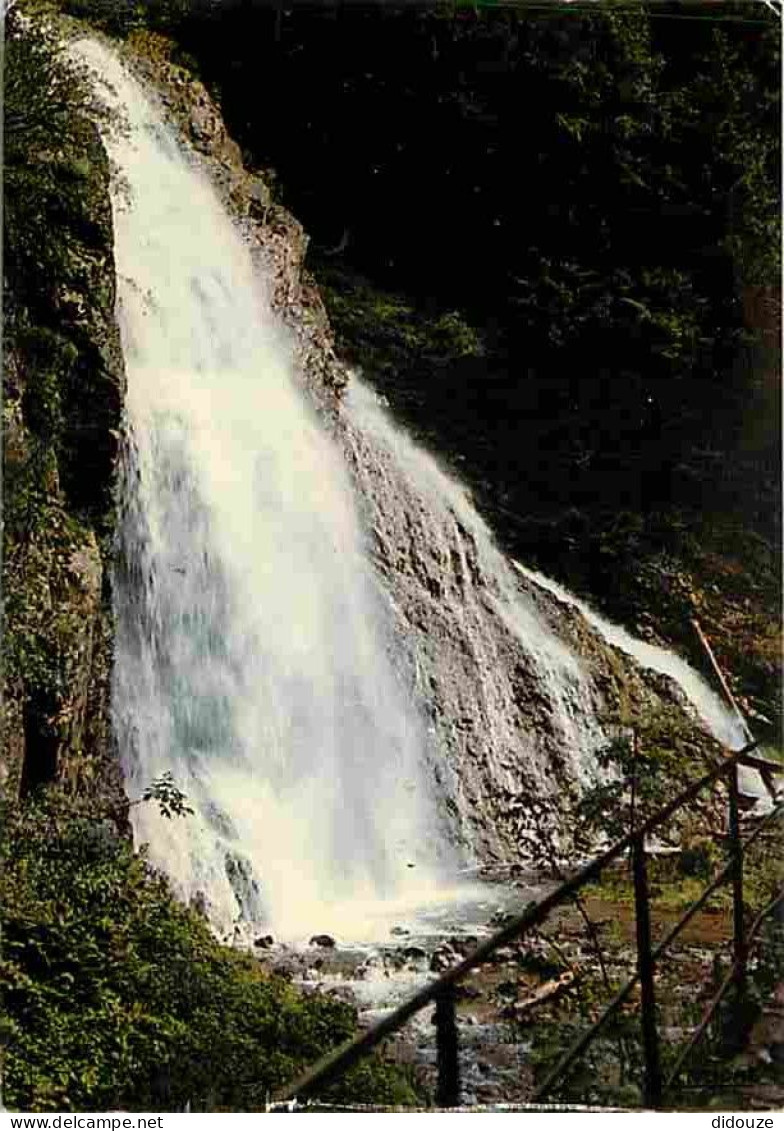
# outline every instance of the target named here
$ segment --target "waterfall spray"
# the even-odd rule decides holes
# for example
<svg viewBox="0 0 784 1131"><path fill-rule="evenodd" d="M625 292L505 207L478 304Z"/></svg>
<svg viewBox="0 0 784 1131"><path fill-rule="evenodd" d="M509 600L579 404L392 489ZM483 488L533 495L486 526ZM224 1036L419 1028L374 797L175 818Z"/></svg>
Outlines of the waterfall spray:
<svg viewBox="0 0 784 1131"><path fill-rule="evenodd" d="M128 445L121 473L121 544L115 586L117 637L113 698L116 731L131 793L168 770L187 795L195 816L168 823L149 806L136 809L135 832L184 897L201 899L216 923L264 922L283 935L317 929L362 930L350 921L352 909L428 886L447 852L431 800L424 758L424 723L396 657L393 637L363 554L351 485L341 458L295 383L291 347L276 320L244 239L150 97L110 51L91 41L78 47L125 126L107 132L106 146L119 173L114 198L119 317L127 374Z"/></svg>

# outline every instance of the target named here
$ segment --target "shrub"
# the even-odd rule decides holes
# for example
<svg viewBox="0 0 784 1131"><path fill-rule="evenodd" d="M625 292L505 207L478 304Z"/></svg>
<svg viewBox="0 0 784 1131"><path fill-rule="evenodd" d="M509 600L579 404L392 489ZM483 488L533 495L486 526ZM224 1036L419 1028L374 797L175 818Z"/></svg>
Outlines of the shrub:
<svg viewBox="0 0 784 1131"><path fill-rule="evenodd" d="M164 879L115 832L111 823L69 800L67 813L53 792L27 807L6 810L0 893L3 935L0 975L4 984L4 1101L8 1107L30 1110L182 1110L188 1101L194 1110L252 1110L262 1108L270 1092L352 1033L357 1019L351 1007L321 995L302 996L285 981L269 974L252 957L217 944L203 918L175 901ZM398 1073L371 1058L330 1092L335 1099L388 1103L411 1101L413 1095Z"/></svg>

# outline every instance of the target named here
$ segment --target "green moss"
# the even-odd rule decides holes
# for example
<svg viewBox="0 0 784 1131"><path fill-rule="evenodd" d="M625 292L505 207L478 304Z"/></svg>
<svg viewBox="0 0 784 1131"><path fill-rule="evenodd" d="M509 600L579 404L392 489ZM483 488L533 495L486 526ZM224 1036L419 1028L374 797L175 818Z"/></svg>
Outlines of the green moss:
<svg viewBox="0 0 784 1131"><path fill-rule="evenodd" d="M74 343L45 327L32 327L20 335L19 349L25 360L25 385L22 397L22 416L29 430L44 444L55 448L61 439L64 420L63 391L78 356L78 351Z"/></svg>

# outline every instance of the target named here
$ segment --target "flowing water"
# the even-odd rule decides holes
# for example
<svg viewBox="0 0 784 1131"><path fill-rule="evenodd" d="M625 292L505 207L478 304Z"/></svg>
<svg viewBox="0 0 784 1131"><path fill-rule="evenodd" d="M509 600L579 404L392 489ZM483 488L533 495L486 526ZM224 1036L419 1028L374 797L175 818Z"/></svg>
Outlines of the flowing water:
<svg viewBox="0 0 784 1131"><path fill-rule="evenodd" d="M115 581L116 649L113 695L114 724L131 797L167 771L185 792L194 815L169 821L148 803L133 808L135 833L184 898L200 901L218 926L267 924L280 938L332 931L346 938L378 937L419 908L445 906L472 894L454 886L461 867L478 856L498 859L519 834L525 811L557 802L559 789L592 780L595 751L605 738L596 720L601 702L587 670L504 560L462 489L395 427L371 393L355 382L343 417L342 440L326 432L296 380L291 344L278 323L242 235L154 100L107 48L85 41L74 50L92 70L103 98L118 119L104 134L115 171L113 193L119 318L127 373L127 440L120 481L121 534Z"/></svg>
<svg viewBox="0 0 784 1131"><path fill-rule="evenodd" d="M515 562L515 567L520 574L553 595L560 601L577 609L586 620L609 644L632 657L643 667L668 677L678 684L708 730L716 740L732 750L738 750L752 740L752 734L748 724L739 712L729 710L721 699L686 661L666 648L640 640L623 628L597 613L590 605L576 597L556 582L540 573ZM766 797L765 790L757 772L744 767L739 767L739 778L742 789L750 795Z"/></svg>
<svg viewBox="0 0 784 1131"><path fill-rule="evenodd" d="M246 246L205 177L192 165L152 101L109 51L91 42L79 50L100 77L108 104L121 111L126 123L107 134L107 148L119 172L114 198L118 305L127 375L128 450L121 483L122 541L116 588L117 638L114 695L115 725L132 796L169 770L196 812L191 818L167 821L150 805L135 807L135 831L184 896L203 898L216 922L267 922L282 934L340 928L358 933L376 900L430 899L438 872L453 863L429 795L424 722L398 662L389 624L362 550L351 486L339 452L310 411L294 379L290 347L276 322Z"/></svg>

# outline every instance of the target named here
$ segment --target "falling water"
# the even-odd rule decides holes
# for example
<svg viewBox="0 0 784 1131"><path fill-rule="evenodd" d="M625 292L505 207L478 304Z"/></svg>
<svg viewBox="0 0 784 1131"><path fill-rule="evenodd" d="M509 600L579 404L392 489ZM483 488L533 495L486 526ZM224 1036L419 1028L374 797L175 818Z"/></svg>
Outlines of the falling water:
<svg viewBox="0 0 784 1131"><path fill-rule="evenodd" d="M406 910L455 898L450 879L465 860L523 858L558 813L561 792L590 783L605 736L597 720L603 706L589 667L570 647L533 574L527 587L505 561L464 491L398 428L360 381L352 384L337 438L327 434L297 383L290 342L273 315L265 288L242 236L152 98L106 48L88 41L77 46L119 122L106 129L106 144L115 169L113 193L119 317L127 372L127 440L120 483L121 535L115 582L116 650L113 697L115 727L131 797L167 771L185 792L194 815L167 822L152 805L134 806L135 833L184 898L202 901L215 924L268 924L279 937L329 930L345 938L377 937ZM623 639L609 641L641 658Z"/></svg>
<svg viewBox="0 0 784 1131"><path fill-rule="evenodd" d="M716 740L732 750L739 750L753 738L748 724L739 712L731 711L693 667L680 657L666 648L640 640L625 629L597 613L592 607L572 594L561 585L540 573L515 562L515 567L520 574L551 594L565 604L577 609L585 619L609 644L632 657L643 667L668 677L678 685L708 730ZM758 773L741 766L739 772L741 787L750 795L765 797L765 790Z"/></svg>
<svg viewBox="0 0 784 1131"><path fill-rule="evenodd" d="M397 656L386 615L363 557L351 486L338 450L312 414L295 382L289 344L277 326L248 250L205 176L193 166L155 104L108 50L90 41L79 49L126 122L108 133L106 145L118 172L114 195L118 306L127 375L128 452L123 470L121 551L116 583L115 725L132 796L169 771L196 812L186 820L167 821L149 805L135 807L135 831L184 896L205 901L215 922L266 922L282 935L317 929L362 931L346 917L379 898L392 900L434 882L442 840L426 780L424 723Z"/></svg>
<svg viewBox="0 0 784 1131"><path fill-rule="evenodd" d="M634 658L644 667L669 677L679 685L713 736L732 749L740 749L748 740L748 728L744 721L726 708L718 696L685 660L663 647L640 640L623 628L598 614L590 605L576 597L555 581L516 562L515 567L520 574L555 596L558 600L579 610L582 615L610 644Z"/></svg>

